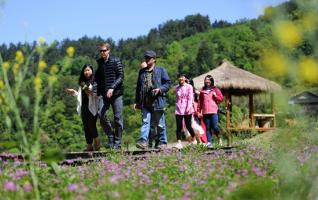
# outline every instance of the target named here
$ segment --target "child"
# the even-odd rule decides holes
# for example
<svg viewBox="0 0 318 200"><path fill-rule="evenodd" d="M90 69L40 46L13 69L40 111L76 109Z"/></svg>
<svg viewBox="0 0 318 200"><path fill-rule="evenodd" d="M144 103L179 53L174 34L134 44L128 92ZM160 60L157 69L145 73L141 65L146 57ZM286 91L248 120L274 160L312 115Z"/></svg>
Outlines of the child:
<svg viewBox="0 0 318 200"><path fill-rule="evenodd" d="M96 126L96 122L97 118L99 103L99 98L96 94L96 83L92 80L94 80L93 68L90 64L85 64L82 69L80 75L78 83L79 87L78 91L72 89L66 88L66 92L74 96L77 96L77 111L80 115L83 123L87 147L84 151L94 151L92 150L98 151L100 148L100 143Z"/></svg>

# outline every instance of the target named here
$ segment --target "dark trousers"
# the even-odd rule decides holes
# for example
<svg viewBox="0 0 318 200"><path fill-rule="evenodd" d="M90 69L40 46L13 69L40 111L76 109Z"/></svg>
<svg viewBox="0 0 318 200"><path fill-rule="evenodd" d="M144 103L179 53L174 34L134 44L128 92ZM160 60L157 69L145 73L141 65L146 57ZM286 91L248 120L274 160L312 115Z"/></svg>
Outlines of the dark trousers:
<svg viewBox="0 0 318 200"><path fill-rule="evenodd" d="M192 137L196 136L195 135L194 131L191 125L191 121L192 115L176 115L176 124L177 128L176 132L177 140L181 140L182 139L182 135L181 130L182 132L182 126L183 124L182 125L183 119L184 119L187 130L188 130Z"/></svg>
<svg viewBox="0 0 318 200"><path fill-rule="evenodd" d="M102 126L108 137L108 147L112 148L113 147L118 148L116 147L121 147L122 140L123 126L123 96L119 96L117 97L113 97L109 98L103 97L104 107L102 108L101 115L102 116L104 125L102 125ZM113 128L111 123L107 116L107 113L110 107L111 106L113 111L114 117L114 128Z"/></svg>
<svg viewBox="0 0 318 200"><path fill-rule="evenodd" d="M88 144L92 144L93 142L93 138L99 137L98 136L98 134L96 126L97 116L98 115L94 116L93 115L89 110L87 106L83 106L81 110L81 116L84 128L86 143Z"/></svg>

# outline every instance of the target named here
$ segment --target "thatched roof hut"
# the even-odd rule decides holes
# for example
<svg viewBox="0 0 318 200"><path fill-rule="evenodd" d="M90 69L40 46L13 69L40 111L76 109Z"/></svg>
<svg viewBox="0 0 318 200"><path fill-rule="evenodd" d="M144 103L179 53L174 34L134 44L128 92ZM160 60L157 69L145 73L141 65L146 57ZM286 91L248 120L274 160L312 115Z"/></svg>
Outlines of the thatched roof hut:
<svg viewBox="0 0 318 200"><path fill-rule="evenodd" d="M193 79L195 88L200 90L204 84L204 79L206 75L210 75L214 78L216 86L224 90L230 90L232 94L239 95L246 95L246 93L272 92L275 92L281 90L281 86L274 82L261 77L245 70L238 68L228 61L224 60L222 64L218 67L212 70Z"/></svg>
<svg viewBox="0 0 318 200"><path fill-rule="evenodd" d="M221 89L224 94L227 114L226 115L227 120L226 125L228 130L238 130L238 128L231 125L232 99L232 95L239 96L248 96L249 100L249 129L255 129L255 120L260 119L266 118L272 121L272 128L276 128L275 127L275 115L273 103L273 93L281 90L281 86L274 82L261 77L245 70L239 68L235 66L227 60L223 60L223 63L218 67L212 70L193 79L195 88L200 90L204 84L204 79L206 75L211 75L214 79L216 86ZM272 114L258 114L254 113L253 95L262 92L271 93L271 104ZM270 130L271 128L257 127L261 131Z"/></svg>

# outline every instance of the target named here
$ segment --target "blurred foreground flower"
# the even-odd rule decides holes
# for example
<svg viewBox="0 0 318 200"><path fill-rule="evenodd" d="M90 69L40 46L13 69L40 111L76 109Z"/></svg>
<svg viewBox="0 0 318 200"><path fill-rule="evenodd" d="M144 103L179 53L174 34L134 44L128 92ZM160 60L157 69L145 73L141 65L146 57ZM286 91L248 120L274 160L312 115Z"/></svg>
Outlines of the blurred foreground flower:
<svg viewBox="0 0 318 200"><path fill-rule="evenodd" d="M268 50L264 52L262 58L262 63L263 65L266 69L268 73L270 73L271 76L283 76L287 74L288 70L288 58L286 58L286 57L275 50Z"/></svg>
<svg viewBox="0 0 318 200"><path fill-rule="evenodd" d="M75 51L74 47L68 47L66 51L66 52L69 57L73 57Z"/></svg>
<svg viewBox="0 0 318 200"><path fill-rule="evenodd" d="M293 48L299 45L302 41L302 32L300 28L301 27L296 26L296 24L290 21L279 21L275 23L274 30L274 36L277 37L277 38L282 45L288 48Z"/></svg>
<svg viewBox="0 0 318 200"><path fill-rule="evenodd" d="M19 49L16 53L15 60L16 60L18 64L22 64L24 61L24 56L22 51L20 50Z"/></svg>
<svg viewBox="0 0 318 200"><path fill-rule="evenodd" d="M318 64L313 58L309 58L308 57L301 59L299 63L299 67L300 73L303 79L308 82L313 83L318 83Z"/></svg>
<svg viewBox="0 0 318 200"><path fill-rule="evenodd" d="M0 90L3 90L4 88L4 83L1 79L0 81Z"/></svg>
<svg viewBox="0 0 318 200"><path fill-rule="evenodd" d="M6 181L4 184L4 189L8 191L16 191L17 187L16 189L16 184L14 182L10 181Z"/></svg>
<svg viewBox="0 0 318 200"><path fill-rule="evenodd" d="M41 72L47 67L47 63L45 61L41 60L41 62L40 60L38 66L39 68L40 73Z"/></svg>
<svg viewBox="0 0 318 200"><path fill-rule="evenodd" d="M39 39L38 37L38 41L37 39L39 45L41 45L45 43L45 38L41 37Z"/></svg>
<svg viewBox="0 0 318 200"><path fill-rule="evenodd" d="M3 65L2 65L4 70L7 71L10 67L10 63L8 62L4 62Z"/></svg>
<svg viewBox="0 0 318 200"><path fill-rule="evenodd" d="M34 87L36 91L39 91L41 89L42 85L42 81L40 77L38 76L36 76L34 80Z"/></svg>
<svg viewBox="0 0 318 200"><path fill-rule="evenodd" d="M49 72L51 75L55 75L58 71L58 67L55 63L54 65L52 65Z"/></svg>

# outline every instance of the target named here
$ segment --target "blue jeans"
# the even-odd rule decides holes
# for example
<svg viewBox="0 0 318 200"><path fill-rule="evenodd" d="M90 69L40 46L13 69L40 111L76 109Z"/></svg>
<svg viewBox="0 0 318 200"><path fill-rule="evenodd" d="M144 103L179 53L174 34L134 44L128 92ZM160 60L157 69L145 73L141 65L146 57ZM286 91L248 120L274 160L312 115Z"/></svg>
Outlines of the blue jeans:
<svg viewBox="0 0 318 200"><path fill-rule="evenodd" d="M206 128L207 140L208 142L212 142L212 134L211 130L212 128L215 133L217 136L220 132L220 130L218 126L218 114L214 113L216 114L205 114L204 113L203 118Z"/></svg>
<svg viewBox="0 0 318 200"><path fill-rule="evenodd" d="M103 129L106 131L108 138L108 146L112 148L113 147L121 147L123 128L123 96L119 96L117 97L113 97L109 98L103 97L104 105L103 109L102 107L101 115L104 119L104 125ZM111 105L114 115L114 117L115 131L114 131L109 119L107 117L107 113Z"/></svg>
<svg viewBox="0 0 318 200"><path fill-rule="evenodd" d="M149 108L144 107L141 109L142 113L142 123L140 135L139 140L139 142L143 142L147 143L149 139L149 135L151 127L153 127L156 137L159 141L159 144L167 144L167 136L166 131L165 120L164 111L162 110L154 110L151 108Z"/></svg>

